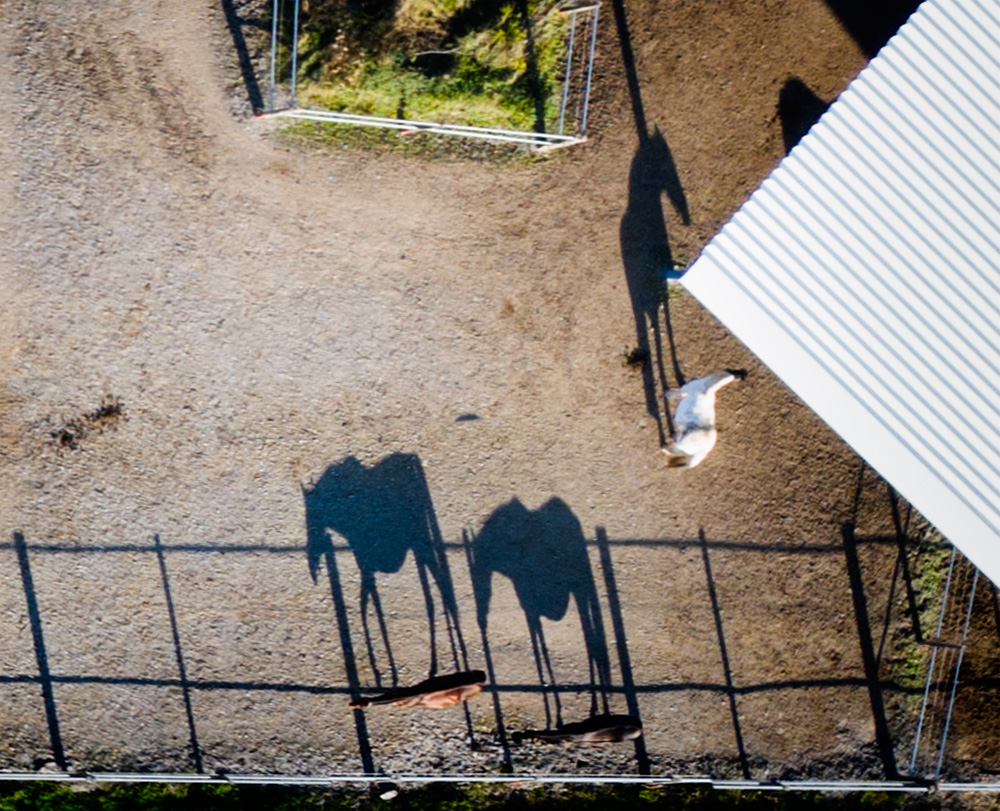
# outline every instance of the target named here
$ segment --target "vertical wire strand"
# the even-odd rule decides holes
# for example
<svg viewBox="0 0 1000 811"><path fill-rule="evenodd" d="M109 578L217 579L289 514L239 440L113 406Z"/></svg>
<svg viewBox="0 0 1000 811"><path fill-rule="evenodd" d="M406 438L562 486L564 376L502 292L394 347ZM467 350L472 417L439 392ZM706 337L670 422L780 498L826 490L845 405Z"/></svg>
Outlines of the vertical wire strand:
<svg viewBox="0 0 1000 811"><path fill-rule="evenodd" d="M279 0L273 0L272 7L272 20L271 43L269 73L269 111L274 112L276 73L277 51L278 27L280 14L279 5Z"/></svg>
<svg viewBox="0 0 1000 811"><path fill-rule="evenodd" d="M566 111L571 77L572 59L574 50L575 32L577 18L577 14L572 14L567 50L567 55L562 97L560 108L559 128L558 130L559 134L563 134L564 130L565 115Z"/></svg>
<svg viewBox="0 0 1000 811"><path fill-rule="evenodd" d="M973 576L965 619L951 689L939 753L934 775L935 780L939 779L943 763L944 756L958 685L960 671L964 655L975 597L979 574L978 568L973 567Z"/></svg>
<svg viewBox="0 0 1000 811"><path fill-rule="evenodd" d="M290 87L290 107L295 108L297 73L298 42L300 9L300 0L295 0L294 6L293 25L292 52Z"/></svg>
<svg viewBox="0 0 1000 811"><path fill-rule="evenodd" d="M925 719L929 694L935 668L938 648L934 646L931 653L931 659L928 669L927 679L923 696L909 769L911 775L915 772L917 756ZM956 550L952 547L948 570L944 587L941 606L939 614L934 642L940 642L940 636L947 604L948 596L955 562Z"/></svg>
<svg viewBox="0 0 1000 811"><path fill-rule="evenodd" d="M582 118L579 136L581 138L586 136L587 118L595 55L598 23L599 5L595 5L592 13L591 22L591 36L588 63L587 76L584 94L584 98Z"/></svg>

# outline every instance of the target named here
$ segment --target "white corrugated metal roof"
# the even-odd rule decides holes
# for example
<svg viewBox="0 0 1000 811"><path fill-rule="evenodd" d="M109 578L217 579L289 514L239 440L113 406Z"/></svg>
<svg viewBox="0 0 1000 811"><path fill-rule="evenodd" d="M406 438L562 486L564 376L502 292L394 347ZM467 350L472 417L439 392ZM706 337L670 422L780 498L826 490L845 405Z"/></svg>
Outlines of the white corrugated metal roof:
<svg viewBox="0 0 1000 811"><path fill-rule="evenodd" d="M708 246L683 277L683 284L995 583L1000 583L1000 166L1000 2L996 0L927 0Z"/></svg>

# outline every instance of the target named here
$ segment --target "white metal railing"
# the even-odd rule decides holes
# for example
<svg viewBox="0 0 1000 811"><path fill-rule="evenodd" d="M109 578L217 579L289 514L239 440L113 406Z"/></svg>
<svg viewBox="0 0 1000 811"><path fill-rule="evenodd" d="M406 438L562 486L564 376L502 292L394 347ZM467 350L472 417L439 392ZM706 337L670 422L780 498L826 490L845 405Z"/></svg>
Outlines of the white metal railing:
<svg viewBox="0 0 1000 811"><path fill-rule="evenodd" d="M528 145L544 151L585 142L595 56L600 0L594 0L557 9L571 18L567 46L567 58L560 97L558 133L535 132L403 119L364 114L300 108L296 105L299 36L301 8L300 0L294 0L289 83L286 108L276 108L276 92L278 84L278 43L283 0L272 0L272 18L269 69L268 109L257 118L279 117L396 130L404 134L418 132ZM576 55L574 50L578 20L582 16L588 16L584 24L589 26L589 44L585 42L583 55L580 59L585 78L576 115L576 134L565 135L566 114L573 74L572 67Z"/></svg>
<svg viewBox="0 0 1000 811"><path fill-rule="evenodd" d="M461 125L330 111L292 108L262 114L261 118L278 117L365 126L397 130L404 134L420 132L467 137L494 141L526 144L541 147L557 147L581 143L583 139L573 136L558 134Z"/></svg>
<svg viewBox="0 0 1000 811"><path fill-rule="evenodd" d="M664 775L619 775L525 774L491 775L358 774L304 775L260 774L136 773L92 772L0 772L0 781L43 781L85 783L195 783L200 784L334 786L353 783L372 784L484 783L505 784L606 784L660 786L679 785L700 785L719 790L843 792L862 791L893 792L957 792L1000 793L1000 782L930 782L926 781L778 780L774 781L722 780L699 776L683 777Z"/></svg>

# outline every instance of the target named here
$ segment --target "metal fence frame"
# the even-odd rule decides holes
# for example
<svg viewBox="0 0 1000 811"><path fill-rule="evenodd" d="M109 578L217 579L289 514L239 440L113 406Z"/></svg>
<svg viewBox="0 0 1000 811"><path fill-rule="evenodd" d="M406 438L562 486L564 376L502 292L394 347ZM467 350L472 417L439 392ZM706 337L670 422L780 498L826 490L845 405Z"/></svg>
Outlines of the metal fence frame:
<svg viewBox="0 0 1000 811"><path fill-rule="evenodd" d="M943 586L941 600L933 638L917 642L930 648L924 687L908 771L909 775L917 775L920 765L919 751L928 731L932 732L932 740L928 743L934 750L926 767L931 779L938 780L942 771L948 737L953 716L960 675L970 628L980 571L953 546ZM938 734L933 735L932 722L937 720Z"/></svg>
<svg viewBox="0 0 1000 811"><path fill-rule="evenodd" d="M367 765L364 773L338 773L315 775L206 773L200 772L128 772L71 771L57 753L55 760L56 769L28 772L0 771L0 781L44 781L86 783L128 783L137 782L335 786L351 784L424 784L434 782L462 783L615 785L702 785L721 790L782 791L863 791L926 792L931 790L961 792L1000 792L1000 782L940 781L940 775L961 672L963 654L968 637L979 572L955 552L942 585L941 603L933 638L919 641L931 646L924 699L916 734L915 753L922 734L931 741L933 752L926 773L918 774L913 760L906 775L887 775L887 780L755 780L744 770L745 780L718 779L703 775L637 774L565 774L496 773L428 774L390 773ZM167 550L184 551L184 547L165 547L156 535L151 546L109 549L69 548L58 546L39 547L34 551L85 553L116 551L144 551L155 553L159 561L180 675L180 685L186 694L188 684L175 623L164 555ZM27 548L23 538L17 533L11 546L18 554L25 585L29 616L35 636L43 698L49 703L52 682L58 680L48 672L34 598ZM608 541L603 530L598 529L597 542L609 593L615 592L610 560L605 564ZM932 691L941 697L936 723L925 723L927 696ZM201 762L188 698L186 702L196 769L200 769ZM935 663L946 652L954 658L946 676L935 670ZM50 718L50 734L58 741L58 730ZM894 580L906 563L902 558L897 564ZM235 551L262 551L257 547L242 547ZM616 627L616 639L620 642L625 634ZM610 607L614 626L616 610L614 604ZM623 674L631 669L622 661ZM301 552L300 547L292 547L288 552ZM957 642L945 642L945 634ZM622 683L627 698L628 683ZM958 573L960 564L964 575Z"/></svg>
<svg viewBox="0 0 1000 811"><path fill-rule="evenodd" d="M703 777L550 774L546 775L515 774L505 775L338 774L319 776L268 774L128 773L87 772L0 772L1 781L84 783L148 783L242 785L272 785L334 787L352 784L367 785L384 784L481 783L540 786L558 784L591 785L700 786L729 791L898 792L914 793L951 792L1000 793L1000 783L978 782L937 782L913 780L885 781L826 781L792 780L784 781L722 780Z"/></svg>
<svg viewBox="0 0 1000 811"><path fill-rule="evenodd" d="M272 0L272 18L268 78L267 110L259 114L258 118L288 118L395 130L404 135L418 132L532 146L543 152L585 142L599 19L600 0L589 1L558 10L570 18L570 30L567 41L567 53L560 102L558 132L552 133L470 126L322 110L299 108L296 103L299 35L301 8L301 0L294 0L288 100L286 107L276 107L278 83L278 44L284 0ZM565 134L566 116L574 73L572 69L576 57L575 44L578 19L581 15L587 16L583 23L589 33L584 39L582 69L585 78L577 111L574 117L577 122L575 134Z"/></svg>

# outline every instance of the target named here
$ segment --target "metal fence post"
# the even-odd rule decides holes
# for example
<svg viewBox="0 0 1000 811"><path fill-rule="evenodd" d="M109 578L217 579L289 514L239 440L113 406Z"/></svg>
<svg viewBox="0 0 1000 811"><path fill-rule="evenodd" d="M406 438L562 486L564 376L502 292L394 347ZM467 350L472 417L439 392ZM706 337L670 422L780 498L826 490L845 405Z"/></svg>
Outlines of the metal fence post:
<svg viewBox="0 0 1000 811"><path fill-rule="evenodd" d="M280 15L279 4L280 0L273 0L272 7L272 21L271 42L269 72L269 111L274 112L276 73L278 23Z"/></svg>
<svg viewBox="0 0 1000 811"><path fill-rule="evenodd" d="M595 5L593 9L591 21L591 37L588 61L588 66L580 131L578 136L582 139L586 137L587 118L591 88L596 45L596 40L598 24L599 5Z"/></svg>
<svg viewBox="0 0 1000 811"><path fill-rule="evenodd" d="M291 74L290 81L290 107L295 108L296 85L297 75L297 59L300 9L300 0L295 0L294 9L292 48Z"/></svg>

